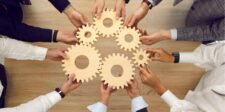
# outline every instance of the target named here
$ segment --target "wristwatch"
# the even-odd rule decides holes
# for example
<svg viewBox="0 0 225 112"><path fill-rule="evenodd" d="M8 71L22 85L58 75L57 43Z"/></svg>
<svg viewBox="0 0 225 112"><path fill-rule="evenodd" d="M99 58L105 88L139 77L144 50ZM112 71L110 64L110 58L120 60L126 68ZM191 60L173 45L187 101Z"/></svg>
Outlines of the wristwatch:
<svg viewBox="0 0 225 112"><path fill-rule="evenodd" d="M55 90L58 94L59 92L59 94L61 97L62 98L66 97L65 96L65 92L64 94L59 88L56 88Z"/></svg>
<svg viewBox="0 0 225 112"><path fill-rule="evenodd" d="M174 63L179 63L180 58L180 54L178 52L174 52L173 51L172 56L174 56Z"/></svg>
<svg viewBox="0 0 225 112"><path fill-rule="evenodd" d="M147 0L143 0L143 2L147 4L149 7L149 9L152 9L153 7L153 5L151 4L152 3Z"/></svg>

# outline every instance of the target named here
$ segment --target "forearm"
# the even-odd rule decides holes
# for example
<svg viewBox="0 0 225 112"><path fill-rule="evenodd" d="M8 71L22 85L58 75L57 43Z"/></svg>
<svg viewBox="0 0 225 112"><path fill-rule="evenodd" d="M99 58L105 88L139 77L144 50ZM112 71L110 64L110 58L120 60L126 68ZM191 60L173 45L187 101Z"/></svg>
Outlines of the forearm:
<svg viewBox="0 0 225 112"><path fill-rule="evenodd" d="M179 28L177 30L177 40L183 40L200 41L209 41L216 40L220 41L221 40L225 40L225 21L223 18L222 20L218 20L209 25L201 25L189 27Z"/></svg>
<svg viewBox="0 0 225 112"><path fill-rule="evenodd" d="M35 46L31 44L20 41L14 40L15 39L5 38L0 38L1 48L0 47L1 55L2 55L7 58L15 59L20 60L44 60L47 54L47 50L49 50L46 48Z"/></svg>
<svg viewBox="0 0 225 112"><path fill-rule="evenodd" d="M28 102L15 107L9 108L5 108L0 110L0 112L46 112L51 108L57 103L61 100L61 96L56 92L55 91L42 96L40 96Z"/></svg>

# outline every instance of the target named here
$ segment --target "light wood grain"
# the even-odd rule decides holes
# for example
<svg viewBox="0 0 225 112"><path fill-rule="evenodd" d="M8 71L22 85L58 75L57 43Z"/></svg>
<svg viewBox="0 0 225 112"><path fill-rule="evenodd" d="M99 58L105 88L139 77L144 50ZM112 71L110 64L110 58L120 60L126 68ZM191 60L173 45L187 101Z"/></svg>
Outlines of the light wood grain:
<svg viewBox="0 0 225 112"><path fill-rule="evenodd" d="M48 93L65 81L65 77L60 62L44 61L45 62L31 61L24 61L6 60L6 67L8 75L8 83L9 81L6 106L15 106L32 99L42 94ZM163 83L180 98L183 98L188 90L194 89L202 74L202 70L190 64L168 64L157 62L151 62L150 64L153 69L158 75ZM192 0L187 0L175 7L172 6L173 0L164 0L157 8L156 6L138 26L144 28L150 32L154 32L162 29L166 29L178 27L183 27L186 14L192 3ZM33 5L24 7L24 19L26 23L33 25L47 28L58 29L73 30L74 28L65 15L58 13L47 0L32 0ZM62 101L49 111L51 112L87 112L86 106L99 100L99 77L91 82L83 84L82 86L70 94ZM143 95L150 106L149 111L152 112L168 112L169 108L152 89L147 87L142 84L139 84ZM108 112L130 112L130 100L126 94L125 90L118 90L112 97ZM169 51L191 51L197 47L200 43L192 42L184 42L164 41L148 47L162 47ZM96 46L104 56L114 52L121 52L110 39L101 40L94 45ZM91 7L95 0L71 0L71 3L91 20ZM127 7L127 15L131 14L139 5L141 0L131 0L130 4ZM34 43L38 45L50 48L63 47L68 47L67 45L59 44ZM113 8L115 0L106 0L106 7ZM140 83L138 75L136 76Z"/></svg>

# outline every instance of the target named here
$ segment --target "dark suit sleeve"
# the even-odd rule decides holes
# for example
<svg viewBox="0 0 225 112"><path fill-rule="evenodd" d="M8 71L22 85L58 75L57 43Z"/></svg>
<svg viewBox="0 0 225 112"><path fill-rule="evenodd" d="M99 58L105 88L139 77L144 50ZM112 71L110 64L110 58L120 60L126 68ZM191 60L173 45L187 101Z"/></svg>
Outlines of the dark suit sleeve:
<svg viewBox="0 0 225 112"><path fill-rule="evenodd" d="M0 17L0 34L7 36L11 38L23 41L32 42L51 42L52 38L52 30L48 29L38 28L40 27L34 27L23 23L12 21L14 20L10 20L10 18L6 18Z"/></svg>
<svg viewBox="0 0 225 112"><path fill-rule="evenodd" d="M191 27L179 28L177 30L177 40L183 40L200 41L206 41L221 40L225 40L225 22L224 18L216 21L215 21L212 23L208 25L200 25Z"/></svg>
<svg viewBox="0 0 225 112"><path fill-rule="evenodd" d="M71 4L70 3L68 0L49 0L49 1L58 11L62 13L67 6Z"/></svg>
<svg viewBox="0 0 225 112"><path fill-rule="evenodd" d="M148 112L147 108L143 108L143 109L136 111L139 112Z"/></svg>

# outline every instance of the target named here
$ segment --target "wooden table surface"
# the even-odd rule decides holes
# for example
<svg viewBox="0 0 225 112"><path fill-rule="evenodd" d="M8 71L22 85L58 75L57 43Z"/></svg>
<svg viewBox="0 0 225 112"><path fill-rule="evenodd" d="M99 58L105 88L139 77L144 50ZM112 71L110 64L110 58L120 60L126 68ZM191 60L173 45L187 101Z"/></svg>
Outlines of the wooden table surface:
<svg viewBox="0 0 225 112"><path fill-rule="evenodd" d="M56 87L60 86L66 79L62 70L61 64L60 62L46 61L42 62L36 61L17 61L8 59L6 62L6 67L8 75L8 83L7 99L6 103L9 107L18 105L26 102L38 96L52 91ZM149 62L153 70L159 77L163 83L181 99L184 97L188 90L194 89L200 78L203 72L201 69L191 64L169 64L157 62ZM155 32L161 29L169 29L184 26L185 17L192 3L192 0L187 0L175 7L172 6L173 0L164 0L160 5L154 8L149 13L140 23L139 27L147 29L149 33ZM24 7L24 21L28 24L46 28L65 30L74 30L73 26L64 14L60 14L47 0L32 0L33 5ZM72 92L64 99L50 110L50 112L87 112L86 106L99 100L99 86L100 82L99 77L88 83L85 83L80 87ZM140 83L141 92L145 99L149 104L149 112L168 112L169 108L152 89ZM125 90L118 90L112 97L109 107L109 112L130 112L130 100ZM169 51L186 51L184 52L192 51L200 44L196 42L186 42L164 41L151 46L142 46L145 47L154 47L152 48L161 47ZM94 46L105 56L111 53L118 52L123 52L116 47L116 43L111 41L112 39L100 39ZM95 0L70 0L73 5L74 6L88 17L91 22L91 8ZM127 6L127 15L131 14L136 9L137 9L141 0L132 0ZM50 48L67 47L69 46L59 43L55 44L41 43L34 43L34 44ZM110 8L114 8L114 0L106 0L106 7ZM140 82L138 74L136 76L137 80Z"/></svg>

